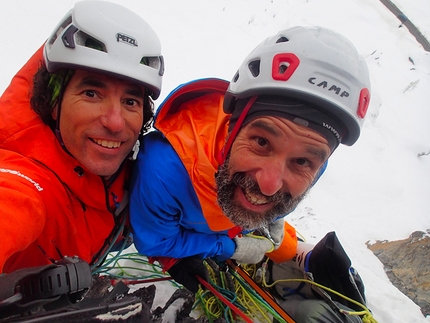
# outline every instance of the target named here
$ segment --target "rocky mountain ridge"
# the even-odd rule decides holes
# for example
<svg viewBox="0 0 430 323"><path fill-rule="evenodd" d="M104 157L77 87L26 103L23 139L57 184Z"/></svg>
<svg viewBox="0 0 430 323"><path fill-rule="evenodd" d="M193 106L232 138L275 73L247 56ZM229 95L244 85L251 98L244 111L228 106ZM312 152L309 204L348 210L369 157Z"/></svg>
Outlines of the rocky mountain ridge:
<svg viewBox="0 0 430 323"><path fill-rule="evenodd" d="M378 258L383 264L388 277L393 284L403 293L415 302L419 306L424 316L430 315L430 228L426 232L416 231L410 235L407 239L395 241L377 241L374 243L366 242L367 246Z"/></svg>

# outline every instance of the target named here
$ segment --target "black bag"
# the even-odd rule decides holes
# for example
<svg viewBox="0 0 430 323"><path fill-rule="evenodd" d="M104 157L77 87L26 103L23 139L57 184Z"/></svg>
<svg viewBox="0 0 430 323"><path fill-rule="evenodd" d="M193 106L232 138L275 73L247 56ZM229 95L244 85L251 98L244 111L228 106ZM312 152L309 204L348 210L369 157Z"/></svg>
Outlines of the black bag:
<svg viewBox="0 0 430 323"><path fill-rule="evenodd" d="M318 242L311 252L309 259L309 271L312 275L314 281L346 296L364 305L365 305L365 291L364 284L358 273L351 265L350 259L344 250L337 237L335 232L330 232L319 242ZM363 310L359 306L333 293L327 292L333 301L336 301L358 311Z"/></svg>
<svg viewBox="0 0 430 323"><path fill-rule="evenodd" d="M277 298L282 308L292 317L299 322L362 322L360 317L342 314L340 309L348 311L363 311L362 307L318 286L303 281L311 281L323 286L365 305L364 285L358 273L351 265L351 261L338 240L335 232L330 232L314 246L304 243L299 246L296 257L290 261L278 264L269 261L270 283L280 281L271 288L271 293ZM302 281L294 281L295 278Z"/></svg>

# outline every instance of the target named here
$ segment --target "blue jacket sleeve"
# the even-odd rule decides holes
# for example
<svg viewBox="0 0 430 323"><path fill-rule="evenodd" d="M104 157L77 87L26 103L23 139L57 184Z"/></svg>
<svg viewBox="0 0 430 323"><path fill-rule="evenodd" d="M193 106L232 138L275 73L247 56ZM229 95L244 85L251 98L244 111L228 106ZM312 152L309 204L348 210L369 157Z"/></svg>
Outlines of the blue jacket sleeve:
<svg viewBox="0 0 430 323"><path fill-rule="evenodd" d="M155 131L146 135L143 140L143 146L138 156L137 162L132 175L130 207L130 215L135 244L138 251L147 256L161 256L179 258L198 255L203 258L210 257L216 257L222 260L229 258L234 252L235 246L233 241L228 237L226 232L214 232L210 230L202 213L201 207L188 174L179 157L172 147L160 132Z"/></svg>

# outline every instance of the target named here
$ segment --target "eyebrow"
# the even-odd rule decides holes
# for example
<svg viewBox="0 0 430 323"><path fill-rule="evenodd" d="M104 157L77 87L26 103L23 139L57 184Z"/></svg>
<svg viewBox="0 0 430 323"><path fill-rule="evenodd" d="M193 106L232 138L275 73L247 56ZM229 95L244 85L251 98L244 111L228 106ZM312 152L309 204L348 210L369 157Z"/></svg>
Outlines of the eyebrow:
<svg viewBox="0 0 430 323"><path fill-rule="evenodd" d="M326 151L322 149L318 149L313 147L307 147L307 152L312 154L318 156L321 161L325 161L328 157L328 155Z"/></svg>
<svg viewBox="0 0 430 323"><path fill-rule="evenodd" d="M100 80L93 76L86 76L79 82L78 87L83 87L87 86L105 89L108 87L104 81ZM139 97L144 98L145 94L141 87L137 85L131 83L127 83L128 85L125 92L130 95L137 97Z"/></svg>
<svg viewBox="0 0 430 323"><path fill-rule="evenodd" d="M250 128L252 128L261 129L266 131L276 137L277 137L281 136L280 132L269 124L261 120L256 120L250 124ZM328 156L327 152L323 149L319 149L314 147L308 146L306 146L306 152L307 152L316 156L322 161L325 161L328 157Z"/></svg>

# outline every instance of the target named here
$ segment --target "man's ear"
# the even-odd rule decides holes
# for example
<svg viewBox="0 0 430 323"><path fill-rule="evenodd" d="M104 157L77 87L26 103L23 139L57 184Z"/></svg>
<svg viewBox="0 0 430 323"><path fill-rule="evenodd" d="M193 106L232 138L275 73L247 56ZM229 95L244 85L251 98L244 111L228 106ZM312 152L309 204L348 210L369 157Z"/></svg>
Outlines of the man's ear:
<svg viewBox="0 0 430 323"><path fill-rule="evenodd" d="M326 170L326 169L328 165L328 158L320 168L317 173L314 180L311 185L311 187L316 183Z"/></svg>
<svg viewBox="0 0 430 323"><path fill-rule="evenodd" d="M53 109L51 114L53 119L57 121L58 113L58 104L56 104Z"/></svg>

